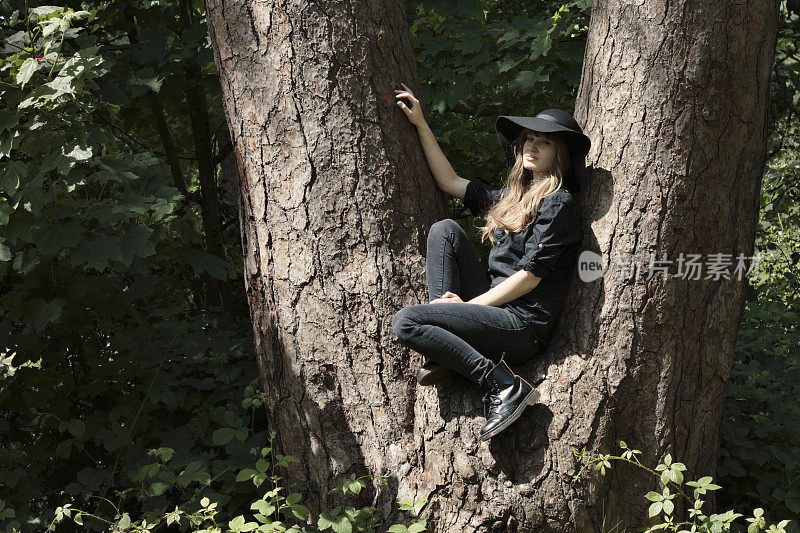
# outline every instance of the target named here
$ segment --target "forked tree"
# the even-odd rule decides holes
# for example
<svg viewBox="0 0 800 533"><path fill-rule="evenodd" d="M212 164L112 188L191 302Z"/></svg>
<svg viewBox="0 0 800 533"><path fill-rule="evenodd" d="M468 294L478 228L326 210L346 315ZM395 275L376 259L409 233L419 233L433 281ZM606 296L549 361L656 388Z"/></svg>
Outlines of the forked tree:
<svg viewBox="0 0 800 533"><path fill-rule="evenodd" d="M239 168L246 285L269 416L281 452L297 456L289 477L308 483L313 513L333 506L328 490L349 473L390 476L388 486L374 483L363 494L365 504L375 504L387 524L398 518L396 499L441 497L425 510L430 531L598 531L601 517L633 527L647 522L645 491L658 488L654 478L620 466L608 477L575 485L569 482L578 467L572 448L598 453L615 452L618 438L645 452L643 461L653 465L668 453L685 463L692 478L714 474L724 388L732 365L734 340L743 310L746 278L733 274L738 255L752 258L767 129L768 83L776 40L777 4L774 0L638 2L607 0L594 2L575 115L593 142L579 198L586 226L583 248L600 254L609 269L601 278L586 283L575 274L555 339L538 361L518 371L535 382L542 378L543 402L528 408L522 418L486 444L477 439L483 422L480 392L458 378L438 387L418 388L413 377L421 359L397 342L389 321L402 306L427 302L424 255L428 227L448 215L446 204L430 173L414 130L394 103L393 89L400 80L422 97L403 4L384 0L305 2L265 0L206 0L209 30ZM733 262L726 276L701 268L721 259ZM699 254L701 274L684 275L689 254ZM670 267L650 276L649 259Z"/></svg>

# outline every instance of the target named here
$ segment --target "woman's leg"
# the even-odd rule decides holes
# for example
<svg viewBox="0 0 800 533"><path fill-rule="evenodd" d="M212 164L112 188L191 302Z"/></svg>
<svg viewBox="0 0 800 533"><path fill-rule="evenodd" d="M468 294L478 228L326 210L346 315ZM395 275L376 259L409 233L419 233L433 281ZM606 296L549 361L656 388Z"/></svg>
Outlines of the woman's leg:
<svg viewBox="0 0 800 533"><path fill-rule="evenodd" d="M402 343L443 366L461 374L480 386L484 385L483 378L505 352L505 360L511 364L526 361L538 353L541 347L528 326L506 308L464 303L438 303L407 306L396 313L392 321L393 329Z"/></svg>
<svg viewBox="0 0 800 533"><path fill-rule="evenodd" d="M458 223L451 219L444 219L433 224L430 229L427 241L426 272L429 295L429 301L441 297L445 292L450 291L460 296L463 301L469 300L489 290L490 282L486 271L481 264L473 246L465 232Z"/></svg>

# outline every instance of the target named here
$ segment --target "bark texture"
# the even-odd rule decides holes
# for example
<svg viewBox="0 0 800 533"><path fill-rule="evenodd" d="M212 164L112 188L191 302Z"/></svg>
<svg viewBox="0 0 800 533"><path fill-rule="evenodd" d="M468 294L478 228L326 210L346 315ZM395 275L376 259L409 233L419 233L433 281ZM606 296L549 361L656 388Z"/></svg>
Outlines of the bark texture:
<svg viewBox="0 0 800 533"><path fill-rule="evenodd" d="M656 483L632 470L615 469L598 483L569 484L577 468L571 447L609 453L617 437L646 452L644 460L651 463L667 453L682 458L693 477L713 473L721 404L743 302L743 281L626 276L612 268L616 254L752 253L765 145L768 77L775 42L776 8L770 0L731 2L595 2L576 116L594 142L588 161L593 165L581 195L587 232L585 246L612 260L612 267L602 279L586 284L575 278L555 341L537 363L518 370L532 381L544 376L542 404L529 408L522 419L487 444L477 440L483 422L480 393L459 377L437 387L417 388L413 378L420 358L397 343L389 321L405 305L426 302L424 255L428 226L447 215L443 199L430 175L414 129L394 103L392 88L402 80L421 96L402 3L206 0L208 24L241 178L241 209L246 285L262 375L281 452L299 457L289 476L306 482L318 501L307 502L314 513L337 505L326 492L349 473L390 475L387 485L373 484L360 503L377 505L386 525L409 518L394 511L397 498L439 498L424 511L429 531L599 531L603 513L631 527L645 523L647 504L642 495Z"/></svg>
<svg viewBox="0 0 800 533"><path fill-rule="evenodd" d="M567 358L547 376L554 396L569 398L565 403L554 402L555 421L549 433L559 448L588 442L596 451L620 453L616 438L644 452L643 463L654 466L668 454L686 464L687 480L715 474L722 401L733 361L734 343L745 302L745 279L708 278L707 266L715 254L728 254L735 265L737 255L752 256L758 215L759 192L765 160L768 119L769 76L776 43L777 3L767 0L711 2L632 2L614 1L594 2L575 116L594 141L587 161L593 168L581 201L591 240L583 246L601 253L611 268L601 280L576 287L574 308L562 320L565 341L553 348ZM650 475L632 467L614 470L605 514L630 526L646 522L646 490L662 490ZM677 277L680 254L701 254L701 280ZM672 261L668 274L648 274L649 259ZM645 263L641 272L616 268L635 255ZM579 506L597 498L579 495ZM713 506L712 492L702 498Z"/></svg>

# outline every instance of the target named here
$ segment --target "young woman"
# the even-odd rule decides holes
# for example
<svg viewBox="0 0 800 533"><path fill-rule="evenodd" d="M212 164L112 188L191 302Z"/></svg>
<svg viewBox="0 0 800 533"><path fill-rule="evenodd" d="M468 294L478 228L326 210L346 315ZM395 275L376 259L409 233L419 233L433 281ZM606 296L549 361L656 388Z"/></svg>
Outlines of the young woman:
<svg viewBox="0 0 800 533"><path fill-rule="evenodd" d="M505 187L494 186L479 178L469 180L457 176L439 147L422 114L419 102L403 83L404 90L395 90L397 103L418 131L426 158L439 188L459 198L475 216L483 215L482 240L488 237L492 245L488 261L488 272L484 271L464 230L450 218L432 224L427 241L426 271L430 303L407 306L393 316L392 326L401 343L424 355L424 363L416 376L419 385L437 384L449 370L459 373L483 388L484 416L488 419L481 431L481 440L489 440L519 418L526 406L538 401L539 392L509 368L535 357L549 341L576 263L582 238L579 212L573 195L578 189L577 177L582 170L591 142L571 115L558 109L548 109L533 117L499 116L494 127L510 168ZM398 99L407 99L411 108Z"/></svg>

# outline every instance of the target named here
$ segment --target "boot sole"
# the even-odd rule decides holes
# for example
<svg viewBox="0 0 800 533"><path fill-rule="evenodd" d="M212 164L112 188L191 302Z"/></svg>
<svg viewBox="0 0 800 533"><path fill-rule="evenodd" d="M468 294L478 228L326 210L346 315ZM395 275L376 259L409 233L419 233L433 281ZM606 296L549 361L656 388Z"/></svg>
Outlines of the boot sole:
<svg viewBox="0 0 800 533"><path fill-rule="evenodd" d="M441 382L445 377L449 371L447 368L440 366L436 368L425 373L421 377L418 372L417 383L422 386L428 386L437 384Z"/></svg>
<svg viewBox="0 0 800 533"><path fill-rule="evenodd" d="M480 437L480 441L486 441L492 438L496 435L504 430L521 416L526 407L537 402L540 396L538 389L534 388L525 398L511 415L499 425L489 432Z"/></svg>

